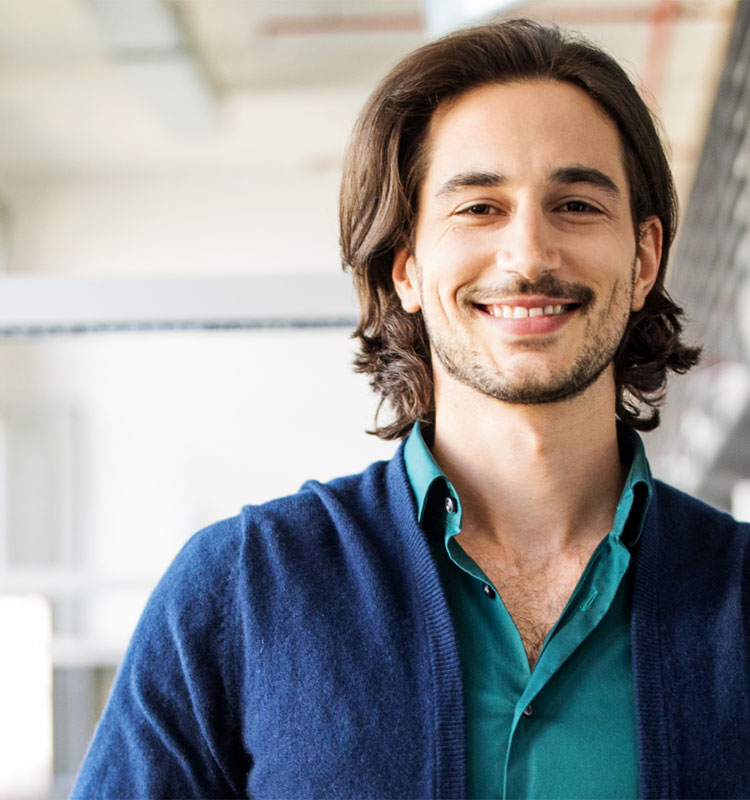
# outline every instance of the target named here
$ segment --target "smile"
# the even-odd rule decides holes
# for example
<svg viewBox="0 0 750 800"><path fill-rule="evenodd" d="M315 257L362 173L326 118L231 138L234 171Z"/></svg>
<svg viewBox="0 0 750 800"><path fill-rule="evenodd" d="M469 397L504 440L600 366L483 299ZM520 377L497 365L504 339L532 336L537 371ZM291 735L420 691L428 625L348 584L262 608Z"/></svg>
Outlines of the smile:
<svg viewBox="0 0 750 800"><path fill-rule="evenodd" d="M569 303L567 304L554 304L534 306L516 306L497 304L492 304L480 306L485 312L495 317L507 319L519 319L531 317L548 316L553 316L560 315L579 307L580 303Z"/></svg>

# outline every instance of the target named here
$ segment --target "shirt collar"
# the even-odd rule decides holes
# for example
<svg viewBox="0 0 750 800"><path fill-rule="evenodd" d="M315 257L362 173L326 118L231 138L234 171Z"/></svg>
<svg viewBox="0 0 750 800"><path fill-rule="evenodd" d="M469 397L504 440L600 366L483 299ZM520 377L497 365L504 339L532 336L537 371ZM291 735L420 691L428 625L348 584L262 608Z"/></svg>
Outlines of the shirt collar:
<svg viewBox="0 0 750 800"><path fill-rule="evenodd" d="M634 429L618 421L617 425L618 443L621 461L630 468L616 510L613 526L609 536L630 545L634 544L640 536L647 508L652 495L652 478L641 437ZM452 498L455 504L453 513L449 515L451 534L460 532L462 509L458 494L433 457L424 437L424 428L421 422L416 422L405 443L404 450L404 461L407 474L417 505L419 523L423 524L429 495L432 488L438 482L447 488L446 498Z"/></svg>
<svg viewBox="0 0 750 800"><path fill-rule="evenodd" d="M424 439L423 428L421 422L416 422L404 445L404 461L407 474L417 504L419 524L423 524L428 495L435 482L444 482L450 486L450 483L433 457ZM457 499L457 492L451 492Z"/></svg>
<svg viewBox="0 0 750 800"><path fill-rule="evenodd" d="M642 438L632 427L617 421L618 446L622 463L630 466L616 511L611 535L618 539L622 538L628 545L634 544L640 536L645 519L647 509L653 493L653 481Z"/></svg>

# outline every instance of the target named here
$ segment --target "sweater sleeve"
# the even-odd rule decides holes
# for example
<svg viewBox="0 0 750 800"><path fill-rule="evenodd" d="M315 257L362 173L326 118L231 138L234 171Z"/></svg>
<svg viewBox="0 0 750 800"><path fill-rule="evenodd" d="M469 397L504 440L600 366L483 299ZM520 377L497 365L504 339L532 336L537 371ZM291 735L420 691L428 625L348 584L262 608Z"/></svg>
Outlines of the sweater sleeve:
<svg viewBox="0 0 750 800"><path fill-rule="evenodd" d="M223 798L244 796L250 761L242 745L239 703L241 678L237 624L237 574L241 551L241 526L238 518L211 526L192 538L176 558L148 601L121 666L110 697L72 791L72 798Z"/></svg>

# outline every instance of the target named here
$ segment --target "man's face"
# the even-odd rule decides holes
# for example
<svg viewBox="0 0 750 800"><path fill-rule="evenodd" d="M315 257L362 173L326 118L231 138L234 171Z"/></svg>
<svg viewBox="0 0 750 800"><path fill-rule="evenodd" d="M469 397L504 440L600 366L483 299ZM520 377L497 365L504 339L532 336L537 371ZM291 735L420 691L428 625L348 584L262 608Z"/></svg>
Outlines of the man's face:
<svg viewBox="0 0 750 800"><path fill-rule="evenodd" d="M657 218L648 219L638 242L630 214L629 193L617 127L580 88L559 81L529 81L476 88L435 111L427 136L427 173L421 186L413 252L404 247L397 252L393 270L394 284L406 311L423 311L430 340L436 381L440 386L455 379L486 395L511 403L550 403L578 394L609 370L631 310L639 310L656 277L661 249L661 227Z"/></svg>

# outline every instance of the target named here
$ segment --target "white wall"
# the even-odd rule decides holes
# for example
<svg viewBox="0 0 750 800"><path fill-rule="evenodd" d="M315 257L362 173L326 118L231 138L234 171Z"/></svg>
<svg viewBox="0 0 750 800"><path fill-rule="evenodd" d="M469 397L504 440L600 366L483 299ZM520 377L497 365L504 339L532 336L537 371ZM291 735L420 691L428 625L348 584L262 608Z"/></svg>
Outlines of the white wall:
<svg viewBox="0 0 750 800"><path fill-rule="evenodd" d="M114 173L74 178L59 177L42 181L30 181L11 193L10 263L11 271L61 275L212 275L339 270L337 215L339 173L334 169L278 169L271 166L246 168L225 167L160 170L150 173Z"/></svg>
<svg viewBox="0 0 750 800"><path fill-rule="evenodd" d="M322 329L105 334L0 344L1 404L69 410L72 420L75 519L84 543L84 560L92 570L111 576L158 574L188 535L204 525L237 512L242 504L260 502L295 490L310 476L323 480L360 469L376 458L389 456L395 447L363 433L372 423L376 403L363 377L353 375L350 364L354 348L347 329Z"/></svg>

